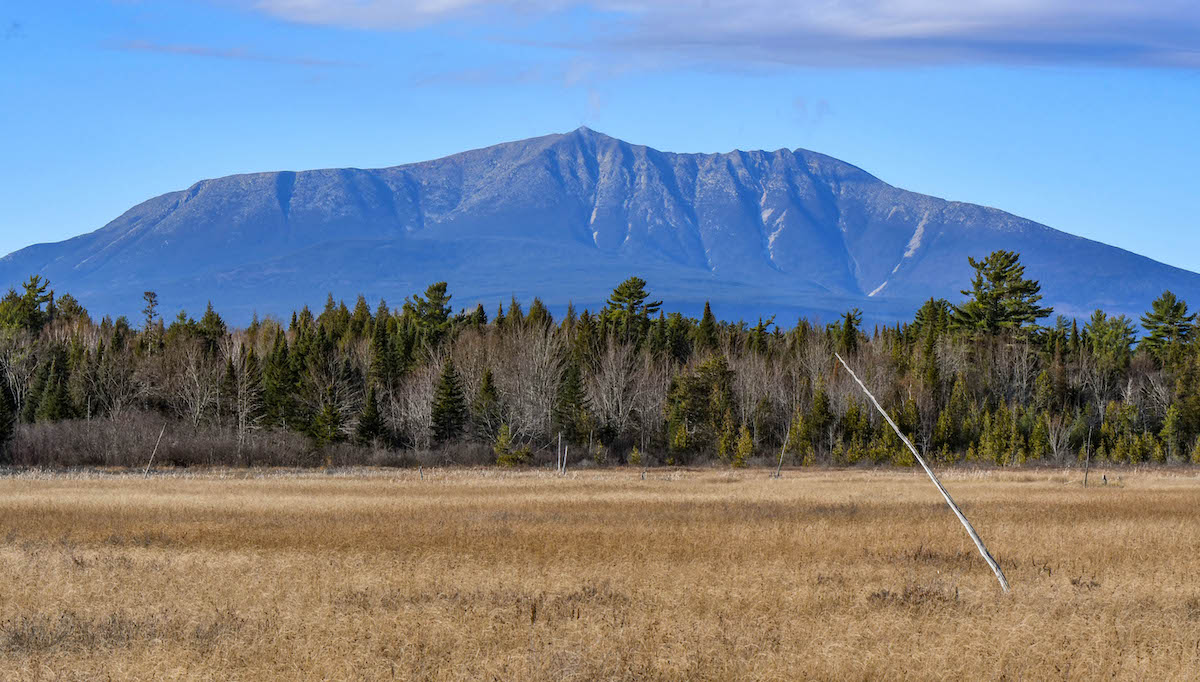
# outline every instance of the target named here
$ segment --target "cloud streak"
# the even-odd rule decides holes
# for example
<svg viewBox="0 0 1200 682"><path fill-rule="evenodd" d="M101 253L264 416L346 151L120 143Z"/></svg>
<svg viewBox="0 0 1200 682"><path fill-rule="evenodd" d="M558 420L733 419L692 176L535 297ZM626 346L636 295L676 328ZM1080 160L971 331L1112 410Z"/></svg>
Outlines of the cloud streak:
<svg viewBox="0 0 1200 682"><path fill-rule="evenodd" d="M633 49L717 60L777 63L813 66L902 66L940 64L1060 64L1200 68L1200 4L1187 0L834 0L819 2L789 0L257 0L256 10L290 22L381 30L402 30L448 22L464 22L489 26L510 25L553 16L570 9L593 10L597 37L578 48Z"/></svg>
<svg viewBox="0 0 1200 682"><path fill-rule="evenodd" d="M183 44L162 44L141 40L133 40L116 44L114 48L127 51L159 53L163 54L212 58L311 67L345 67L354 65L346 62L306 57L271 55L256 52L243 48L220 48L207 46Z"/></svg>

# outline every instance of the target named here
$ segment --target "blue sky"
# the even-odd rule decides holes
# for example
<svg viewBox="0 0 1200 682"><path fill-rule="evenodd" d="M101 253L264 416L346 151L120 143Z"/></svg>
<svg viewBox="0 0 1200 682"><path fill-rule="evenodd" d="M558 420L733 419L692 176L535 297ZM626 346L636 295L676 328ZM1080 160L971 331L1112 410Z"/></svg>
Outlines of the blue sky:
<svg viewBox="0 0 1200 682"><path fill-rule="evenodd" d="M868 0L798 3L785 0L507 0L262 0L10 2L0 8L0 117L5 155L0 171L0 253L97 229L141 200L211 177L243 172L349 166L378 167L428 159L497 142L587 127L633 142L678 152L805 147L841 158L903 188L991 206L1200 272L1200 125L1200 9L1186 1L980 0L967 9L947 0Z"/></svg>

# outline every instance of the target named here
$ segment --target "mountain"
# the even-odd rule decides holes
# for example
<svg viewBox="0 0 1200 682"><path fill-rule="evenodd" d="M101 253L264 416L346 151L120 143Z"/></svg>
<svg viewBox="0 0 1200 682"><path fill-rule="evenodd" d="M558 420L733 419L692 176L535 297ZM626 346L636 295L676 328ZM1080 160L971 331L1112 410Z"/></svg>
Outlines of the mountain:
<svg viewBox="0 0 1200 682"><path fill-rule="evenodd" d="M137 205L99 230L58 243L33 245L0 259L0 284L15 286L35 272L49 278L56 291L73 293L95 314L135 314L144 290L156 290L168 316L180 308L199 313L208 300L238 323L253 313L282 315L304 304L320 306L328 292L352 300L359 293L396 304L433 281L447 280L460 308L483 302L490 314L501 300L539 296L551 307L598 307L616 283L636 273L668 308L694 314L710 299L718 316L733 318L775 314L789 324L800 313L828 321L847 308L861 307L874 322L908 318L930 296L959 300L972 275L966 258L1002 248L1020 252L1029 276L1040 280L1047 303L1068 316L1085 316L1098 307L1112 313L1141 314L1165 288L1200 303L1200 276L1120 249L1064 233L992 208L944 200L898 189L845 162L806 149L689 155L663 152L581 128L573 132L507 143L426 162L373 170L343 169L247 174L207 180Z"/></svg>

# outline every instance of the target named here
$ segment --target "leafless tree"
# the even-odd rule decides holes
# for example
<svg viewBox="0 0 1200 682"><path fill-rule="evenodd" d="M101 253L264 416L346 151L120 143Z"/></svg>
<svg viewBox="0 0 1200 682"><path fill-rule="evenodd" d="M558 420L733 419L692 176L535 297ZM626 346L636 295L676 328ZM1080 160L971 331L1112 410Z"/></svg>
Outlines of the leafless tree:
<svg viewBox="0 0 1200 682"><path fill-rule="evenodd" d="M219 382L220 372L214 357L210 356L198 341L188 341L183 349L172 374L168 377L170 392L177 413L190 422L193 427L198 426L211 410L215 409L219 396Z"/></svg>
<svg viewBox="0 0 1200 682"><path fill-rule="evenodd" d="M37 358L34 352L34 341L28 332L21 330L4 330L0 335L0 369L3 373L4 380L14 401L15 412L19 414L23 408L38 366Z"/></svg>
<svg viewBox="0 0 1200 682"><path fill-rule="evenodd" d="M381 410L390 429L397 433L406 434L416 449L426 450L431 446L432 406L436 383L440 374L441 363L430 362L407 373L398 383L396 390L387 392L381 399Z"/></svg>
<svg viewBox="0 0 1200 682"><path fill-rule="evenodd" d="M1047 416L1046 423L1050 448L1056 462L1063 463L1069 451L1069 441L1071 422L1062 412Z"/></svg>
<svg viewBox="0 0 1200 682"><path fill-rule="evenodd" d="M597 359L595 370L588 379L587 387L593 410L601 424L609 425L619 437L625 435L630 423L634 408L635 352L631 346L614 340L602 351Z"/></svg>

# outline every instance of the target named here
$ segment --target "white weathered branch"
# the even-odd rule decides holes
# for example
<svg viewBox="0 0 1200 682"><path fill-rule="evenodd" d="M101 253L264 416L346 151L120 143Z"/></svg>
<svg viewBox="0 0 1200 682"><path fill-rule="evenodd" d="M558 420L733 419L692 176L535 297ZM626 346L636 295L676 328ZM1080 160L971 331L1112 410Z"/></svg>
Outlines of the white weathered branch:
<svg viewBox="0 0 1200 682"><path fill-rule="evenodd" d="M881 406L866 386L857 376L845 361L838 353L834 355L867 396L904 443L908 447L939 491L948 505L960 521L975 544L981 555L995 574L1004 592L1009 592L1009 586L1002 570L990 554L973 527L961 511L923 458L909 440L901 431L889 415Z"/></svg>

